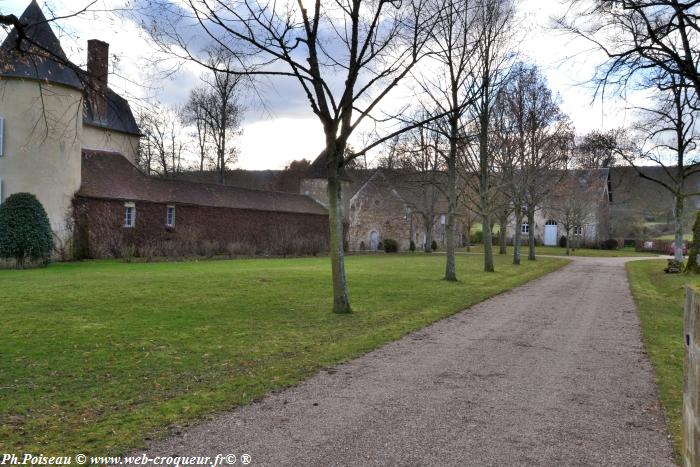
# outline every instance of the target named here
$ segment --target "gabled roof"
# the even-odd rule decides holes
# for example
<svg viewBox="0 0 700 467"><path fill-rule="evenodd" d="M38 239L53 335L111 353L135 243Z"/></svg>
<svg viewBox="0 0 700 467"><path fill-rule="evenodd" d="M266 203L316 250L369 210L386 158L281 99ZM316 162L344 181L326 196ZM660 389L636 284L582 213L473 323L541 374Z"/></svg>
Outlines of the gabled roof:
<svg viewBox="0 0 700 467"><path fill-rule="evenodd" d="M67 57L37 2L33 0L20 17L19 22L24 25L23 31L25 37L21 38L18 30L14 27L0 46L0 76L34 79L57 83L81 89L81 82L74 69L67 65L68 61Z"/></svg>
<svg viewBox="0 0 700 467"><path fill-rule="evenodd" d="M118 153L84 150L82 157L82 185L76 196L91 198L154 202L164 204L170 203L201 206L320 215L327 215L327 211L318 203L306 196L279 192L247 189L237 187L149 177L144 174Z"/></svg>

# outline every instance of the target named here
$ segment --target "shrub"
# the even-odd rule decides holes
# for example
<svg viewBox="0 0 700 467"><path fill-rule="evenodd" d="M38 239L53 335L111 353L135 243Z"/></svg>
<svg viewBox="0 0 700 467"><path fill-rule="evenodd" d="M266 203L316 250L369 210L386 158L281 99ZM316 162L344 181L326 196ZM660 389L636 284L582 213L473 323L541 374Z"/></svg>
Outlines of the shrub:
<svg viewBox="0 0 700 467"><path fill-rule="evenodd" d="M44 263L49 261L53 248L53 236L46 211L34 195L27 193L17 193L9 197L0 207L0 257L7 258L14 258L16 267L23 268L26 259L36 262L40 261Z"/></svg>
<svg viewBox="0 0 700 467"><path fill-rule="evenodd" d="M360 244L359 249L362 250L366 250L366 246L364 241L361 241Z"/></svg>
<svg viewBox="0 0 700 467"><path fill-rule="evenodd" d="M411 240L409 245L409 249L411 253L415 252L416 248L416 245L414 241L412 240Z"/></svg>
<svg viewBox="0 0 700 467"><path fill-rule="evenodd" d="M219 251L219 247L218 242L207 240L201 241L201 249L200 251L202 256L204 256L209 259L213 258L217 253Z"/></svg>
<svg viewBox="0 0 700 467"><path fill-rule="evenodd" d="M478 230L472 233L470 237L470 243L473 244L479 244L483 242L483 231Z"/></svg>
<svg viewBox="0 0 700 467"><path fill-rule="evenodd" d="M131 244L122 244L119 250L118 255L124 262L131 263L136 255L137 250L135 246Z"/></svg>
<svg viewBox="0 0 700 467"><path fill-rule="evenodd" d="M384 247L384 251L387 253L394 253L398 251L398 245L397 241L393 239L387 238L388 239L384 239L383 243Z"/></svg>
<svg viewBox="0 0 700 467"><path fill-rule="evenodd" d="M601 248L607 250L615 250L619 248L619 243L617 239L608 239L601 243Z"/></svg>
<svg viewBox="0 0 700 467"><path fill-rule="evenodd" d="M255 256L255 246L249 243L239 242L231 242L226 245L226 252L230 258L237 256Z"/></svg>
<svg viewBox="0 0 700 467"><path fill-rule="evenodd" d="M377 249L380 250L384 249L383 243L384 242L380 241L378 243Z"/></svg>
<svg viewBox="0 0 700 467"><path fill-rule="evenodd" d="M152 241L149 241L143 245L138 248L138 253L140 257L146 260L146 262L151 262L155 257L159 256L162 249L158 244Z"/></svg>
<svg viewBox="0 0 700 467"><path fill-rule="evenodd" d="M436 241L432 239L431 246L432 251L436 251L438 249L438 245Z"/></svg>
<svg viewBox="0 0 700 467"><path fill-rule="evenodd" d="M562 235L559 240L559 247L564 248L566 247L566 243L567 239L566 236Z"/></svg>

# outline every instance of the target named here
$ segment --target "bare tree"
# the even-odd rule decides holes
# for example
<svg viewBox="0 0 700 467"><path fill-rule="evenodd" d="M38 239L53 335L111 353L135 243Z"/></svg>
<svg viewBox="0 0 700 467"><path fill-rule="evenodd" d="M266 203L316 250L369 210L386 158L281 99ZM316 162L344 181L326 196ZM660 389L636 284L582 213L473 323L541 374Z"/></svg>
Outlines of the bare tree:
<svg viewBox="0 0 700 467"><path fill-rule="evenodd" d="M200 86L191 91L187 102L183 109L183 114L184 122L189 125L194 127L194 131L193 136L195 140L199 159L199 171L203 172L206 164L210 162L211 157L210 153L212 142L210 139L211 132L210 123L206 109L209 104L209 97L206 88Z"/></svg>
<svg viewBox="0 0 700 467"><path fill-rule="evenodd" d="M475 97L470 103L469 121L465 124L465 131L470 137L466 138L462 147L462 164L467 183L475 183L473 192L478 196L472 202L481 217L484 235L484 270L489 273L494 271L492 231L492 217L497 208L496 204L498 189L494 175L496 168L494 143L491 130L493 109L499 89L505 83L513 62L514 26L515 9L511 0L480 0L476 5L476 22L479 26L479 39L476 44L476 65L473 73L479 86Z"/></svg>
<svg viewBox="0 0 700 467"><path fill-rule="evenodd" d="M700 26L697 21L700 16L700 2L675 0L569 0L571 5L566 16L557 20L559 27L577 36L585 38L606 54L609 60L599 66L595 79L602 96L607 86L620 89L639 86L649 88L649 70L661 71L694 90L691 106L697 108L698 104L697 98L700 94L700 76L697 71L700 58Z"/></svg>
<svg viewBox="0 0 700 467"><path fill-rule="evenodd" d="M423 94L428 102L424 105L427 112L443 116L435 121L431 128L441 134L447 144L435 146L444 161L447 176L446 183L447 212L445 221L446 237L446 262L444 280L457 281L455 255L456 245L455 232L456 222L459 149L465 137L463 132L464 120L468 112L470 103L474 100L479 84L474 78L476 44L481 37L475 23L477 17L478 1L454 2L450 0L438 0L432 4L435 10L436 26L432 31L431 46L434 51L429 63L432 72L423 75L417 80Z"/></svg>
<svg viewBox="0 0 700 467"><path fill-rule="evenodd" d="M625 138L625 130L620 128L604 131L594 130L577 139L574 151L573 158L574 165L579 168L586 168L590 169L603 168L610 168L616 166L619 162L618 149Z"/></svg>
<svg viewBox="0 0 700 467"><path fill-rule="evenodd" d="M685 201L689 196L698 196L700 192L691 188L687 183L688 178L694 174L700 172L700 154L698 150L698 142L700 138L696 121L698 112L690 103L696 100L695 89L687 86L682 78L670 77L670 82L664 81L663 88L657 92L655 105L648 108L638 109L642 116L634 127L639 143L619 150L623 158L633 165L640 176L659 185L672 194L674 202L673 211L675 242L675 255L677 260L682 261ZM651 164L662 168L661 176L656 176L641 166Z"/></svg>
<svg viewBox="0 0 700 467"><path fill-rule="evenodd" d="M230 73L222 70L235 70L236 59L228 49L222 47L218 47L209 52L208 62L211 73L203 78L207 88L203 96L201 109L204 113L208 129L216 151L216 159L215 164L220 185L224 183L227 166L234 164L237 159L237 150L233 144L233 138L240 135L241 131L242 108L240 94L244 76L236 73Z"/></svg>
<svg viewBox="0 0 700 467"><path fill-rule="evenodd" d="M187 142L183 137L185 133L180 117L180 112L176 109L159 104L154 104L143 110L138 115L138 124L144 136L139 152L139 161L142 169L149 174L153 173L168 177L182 171L182 157L186 150Z"/></svg>
<svg viewBox="0 0 700 467"><path fill-rule="evenodd" d="M426 0L413 0L402 2L356 0L264 3L241 1L191 0L181 6L165 0L146 1L157 11L149 30L156 41L169 56L194 61L214 71L226 74L294 79L323 128L325 137L323 154L326 161L329 200L330 242L333 288L333 311L340 313L351 312L347 289L344 261L341 175L346 164L381 142L376 141L354 154L347 154L346 147L350 138L362 123L372 119L379 105L407 76L424 55L426 42L435 23L427 18ZM230 68L223 62L213 65L201 56L198 46L185 34L191 34L208 39L237 59L236 68Z"/></svg>
<svg viewBox="0 0 700 467"><path fill-rule="evenodd" d="M443 156L444 152L441 148L445 143L441 133L432 129L429 125L424 125L412 129L396 138L389 146L387 154L379 161L387 169L400 171L401 175L393 178L392 182L403 193L408 195L406 200L410 206L412 213L419 216L423 225L424 241L422 246L425 253L432 253L433 227L440 213L439 208L447 196L447 190ZM424 113L418 118L425 118Z"/></svg>
<svg viewBox="0 0 700 467"><path fill-rule="evenodd" d="M587 178L583 183L579 181L574 172L569 172L554 188L546 204L543 208L547 216L563 227L566 239L566 256L570 255L570 248L579 246L571 243L572 237L580 238L583 234L584 227L593 220L594 213L590 194L591 187L586 185Z"/></svg>
<svg viewBox="0 0 700 467"><path fill-rule="evenodd" d="M557 101L537 67L520 63L514 68L510 82L502 89L498 99L498 125L496 133L500 135L497 148L501 153L501 166L516 219L514 264L519 264L520 257L520 236L523 218L527 220L528 230L529 260L535 260L535 214L564 173L569 157L573 140L573 130L569 119L561 110Z"/></svg>

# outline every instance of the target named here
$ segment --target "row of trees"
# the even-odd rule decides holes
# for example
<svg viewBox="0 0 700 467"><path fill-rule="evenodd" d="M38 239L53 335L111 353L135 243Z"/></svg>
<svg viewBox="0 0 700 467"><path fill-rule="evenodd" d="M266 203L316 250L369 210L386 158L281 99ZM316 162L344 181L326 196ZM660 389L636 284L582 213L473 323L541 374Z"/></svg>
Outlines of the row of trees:
<svg viewBox="0 0 700 467"><path fill-rule="evenodd" d="M402 161L420 170L430 188L424 195L428 205L436 199L438 189L447 200L446 226L447 242L445 280L457 280L455 256L455 221L461 202L477 212L485 232L490 232L494 216L514 211L519 224L525 218L533 224L534 212L556 181L542 181L542 171L566 169L573 147L573 128L538 69L518 62L514 2L510 0L411 0L402 2L356 0L260 3L244 1L192 1L177 7L162 0L148 1L154 11L170 13L153 15L147 28L154 41L167 56L195 62L221 75L293 80L298 84L325 133L324 151L329 194L334 311L341 313L351 311L346 284L343 251L343 227L341 179L344 168L373 148L398 139ZM191 39L196 32L210 40L236 61L207 61ZM386 128L389 121L396 125L354 151L347 151L349 138L365 125ZM404 106L389 115L387 96L409 89L414 91L416 110L409 113ZM494 271L491 235L484 235L484 271ZM534 260L534 231L530 233L531 256ZM430 226L430 209L425 208L425 221ZM430 183L432 177L441 177L441 184ZM513 260L519 262L518 249Z"/></svg>
<svg viewBox="0 0 700 467"><path fill-rule="evenodd" d="M159 104L146 105L140 111L137 117L140 128L144 135L139 154L139 165L149 174L154 173L167 176L180 172L185 169L196 169L201 172L212 169L216 171L218 182L223 184L227 170L234 165L238 157L238 151L235 145L235 139L241 134L243 80L241 76L211 70L201 77L202 84L191 91L188 100L184 106L176 108ZM212 67L229 66L234 58L224 50L219 48L209 52L208 64Z"/></svg>

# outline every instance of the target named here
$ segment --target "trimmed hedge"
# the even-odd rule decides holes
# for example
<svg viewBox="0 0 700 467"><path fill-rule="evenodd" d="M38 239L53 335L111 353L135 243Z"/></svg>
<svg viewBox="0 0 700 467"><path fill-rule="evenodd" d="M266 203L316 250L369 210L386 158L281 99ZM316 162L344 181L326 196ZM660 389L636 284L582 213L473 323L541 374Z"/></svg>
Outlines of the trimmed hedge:
<svg viewBox="0 0 700 467"><path fill-rule="evenodd" d="M398 243L397 241L393 239L388 238L383 240L383 244L384 250L387 253L394 253L398 252Z"/></svg>
<svg viewBox="0 0 700 467"><path fill-rule="evenodd" d="M27 193L18 193L10 196L0 207L0 257L8 259L13 258L18 268L22 268L28 259L34 262L49 262L53 249L53 237L48 216L43 206L33 194Z"/></svg>

